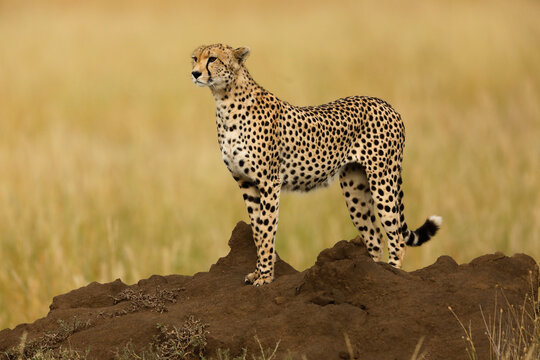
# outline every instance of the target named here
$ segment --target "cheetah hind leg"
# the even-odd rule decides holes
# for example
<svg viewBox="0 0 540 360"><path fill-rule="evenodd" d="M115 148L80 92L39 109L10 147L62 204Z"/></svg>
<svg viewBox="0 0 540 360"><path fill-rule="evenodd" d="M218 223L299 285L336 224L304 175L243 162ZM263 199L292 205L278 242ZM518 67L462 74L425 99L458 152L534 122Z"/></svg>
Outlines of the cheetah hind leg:
<svg viewBox="0 0 540 360"><path fill-rule="evenodd" d="M360 164L352 163L345 166L340 173L340 183L349 213L354 225L358 229L370 255L374 261L380 261L383 249L381 245L381 233L380 229L376 224L376 220L374 208L374 202L370 191L368 179L364 169Z"/></svg>
<svg viewBox="0 0 540 360"><path fill-rule="evenodd" d="M405 243L402 232L400 220L399 187L398 181L400 176L398 172L387 172L389 173L378 174L377 178L372 177L369 179L370 187L380 221L386 233L388 240L388 250L389 264L396 268L401 268L402 263L405 252Z"/></svg>

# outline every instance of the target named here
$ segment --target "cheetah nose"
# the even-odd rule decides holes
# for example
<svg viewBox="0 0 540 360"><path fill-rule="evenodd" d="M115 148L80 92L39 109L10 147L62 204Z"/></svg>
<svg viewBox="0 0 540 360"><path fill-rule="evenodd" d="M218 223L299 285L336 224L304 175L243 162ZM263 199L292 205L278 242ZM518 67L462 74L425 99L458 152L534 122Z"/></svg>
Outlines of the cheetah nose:
<svg viewBox="0 0 540 360"><path fill-rule="evenodd" d="M197 79L202 73L198 71L194 71L191 73L194 78Z"/></svg>

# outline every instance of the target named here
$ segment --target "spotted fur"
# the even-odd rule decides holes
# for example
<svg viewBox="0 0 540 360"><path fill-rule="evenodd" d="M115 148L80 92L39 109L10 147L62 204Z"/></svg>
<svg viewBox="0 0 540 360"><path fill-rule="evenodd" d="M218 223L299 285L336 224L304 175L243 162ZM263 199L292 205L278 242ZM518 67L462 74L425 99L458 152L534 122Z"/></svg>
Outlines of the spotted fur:
<svg viewBox="0 0 540 360"><path fill-rule="evenodd" d="M409 231L403 215L404 210L401 171L405 131L400 115L386 102L377 98L362 96L346 97L321 106L297 107L279 99L256 83L247 70L245 62L249 54L249 48L235 48L220 44L198 47L193 53L192 79L198 86L209 86L217 104L217 133L223 161L239 185L250 217L258 258L255 271L246 276L246 282L259 285L271 282L274 277L275 247L274 240L278 222L279 197L282 190L307 191L327 185L338 175L350 216L374 260L380 261L382 252L382 234L376 222L376 213L388 239L389 263L397 268L401 266L406 245L417 246L430 239L439 229L442 219L436 216L431 217L416 231Z"/></svg>

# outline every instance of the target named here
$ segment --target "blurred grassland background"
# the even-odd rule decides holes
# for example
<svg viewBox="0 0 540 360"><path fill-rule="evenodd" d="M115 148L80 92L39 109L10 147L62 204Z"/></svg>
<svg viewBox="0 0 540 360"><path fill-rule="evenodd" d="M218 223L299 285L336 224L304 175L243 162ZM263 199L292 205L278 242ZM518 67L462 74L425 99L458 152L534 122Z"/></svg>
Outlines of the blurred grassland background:
<svg viewBox="0 0 540 360"><path fill-rule="evenodd" d="M444 227L434 240L420 248L408 248L403 269L411 270L431 264L444 253L463 263L491 251L522 252L540 258L540 5L538 1L313 1L263 2L174 1L0 2L0 329L45 316L52 297L93 281L107 282L119 277L128 284L150 275L204 271L228 251L227 240L237 220L248 219L239 190L221 161L215 130L215 106L209 90L195 87L190 80L190 53L198 45L219 42L252 48L247 65L256 80L279 97L297 105L313 105L354 94L376 96L389 101L403 116L407 131L404 166L405 208L408 225L414 229L433 213L444 216ZM328 188L305 195L283 194L276 245L281 257L300 270L313 264L320 250L356 236L337 183Z"/></svg>

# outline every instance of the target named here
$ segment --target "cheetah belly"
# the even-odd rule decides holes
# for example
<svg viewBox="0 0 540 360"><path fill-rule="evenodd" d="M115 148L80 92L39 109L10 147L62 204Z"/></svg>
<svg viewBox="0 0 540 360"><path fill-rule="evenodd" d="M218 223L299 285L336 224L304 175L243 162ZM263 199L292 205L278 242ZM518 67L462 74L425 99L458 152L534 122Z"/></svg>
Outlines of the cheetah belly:
<svg viewBox="0 0 540 360"><path fill-rule="evenodd" d="M320 163L313 159L304 159L303 161L300 159L290 159L288 160L282 160L280 168L280 177L282 189L288 191L309 191L321 187L328 186L335 178L337 176L342 165L341 163L328 166Z"/></svg>

